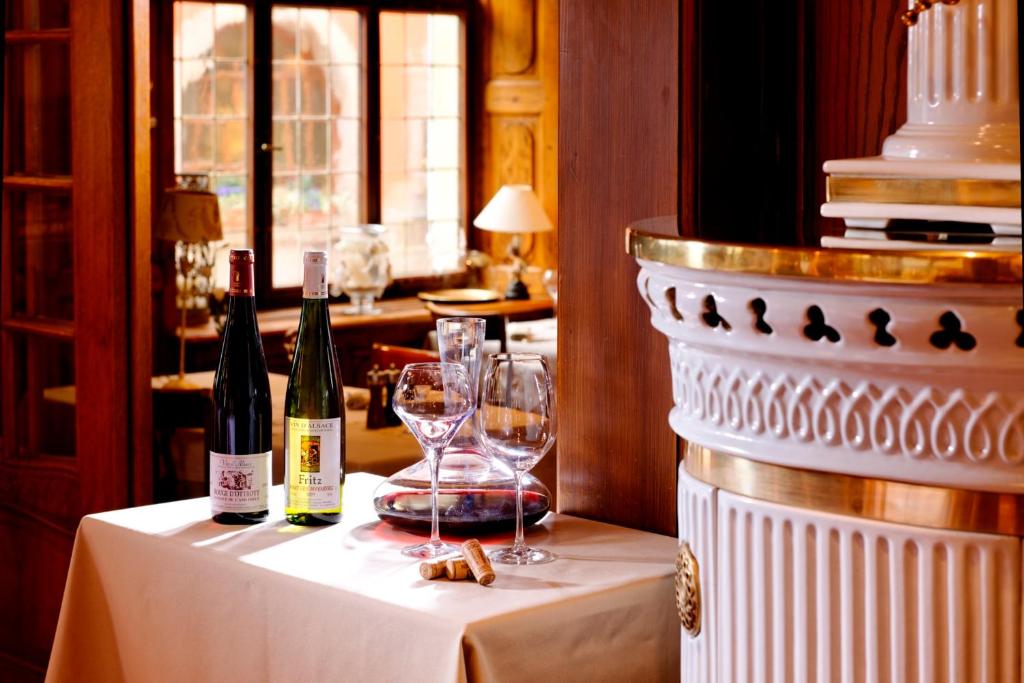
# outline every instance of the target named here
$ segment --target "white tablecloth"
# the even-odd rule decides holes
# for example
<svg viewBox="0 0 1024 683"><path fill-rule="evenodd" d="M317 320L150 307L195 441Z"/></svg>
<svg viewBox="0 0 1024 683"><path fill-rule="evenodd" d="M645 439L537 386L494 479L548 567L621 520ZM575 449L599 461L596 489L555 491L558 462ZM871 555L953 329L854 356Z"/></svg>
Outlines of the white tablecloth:
<svg viewBox="0 0 1024 683"><path fill-rule="evenodd" d="M79 526L47 681L559 681L645 681L678 680L679 642L672 581L675 539L551 513L527 540L559 554L556 563L531 567L497 567L498 579L488 588L469 582L423 581L415 561L401 556L398 549L418 538L376 520L369 498L380 477L358 473L347 480L343 523L332 527L292 527L281 518L281 487L272 490L272 521L252 527L223 527L210 521L207 498L90 515ZM509 542L504 538L484 539L485 547Z"/></svg>

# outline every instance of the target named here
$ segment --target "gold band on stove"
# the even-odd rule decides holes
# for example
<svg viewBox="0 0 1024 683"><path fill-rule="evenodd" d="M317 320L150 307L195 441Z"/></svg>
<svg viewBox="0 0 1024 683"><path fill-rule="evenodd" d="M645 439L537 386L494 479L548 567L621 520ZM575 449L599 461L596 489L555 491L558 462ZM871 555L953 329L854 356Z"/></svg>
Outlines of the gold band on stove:
<svg viewBox="0 0 1024 683"><path fill-rule="evenodd" d="M1021 208L1021 184L1018 180L911 178L831 175L826 177L826 196L828 202L849 202L917 204L1006 208Z"/></svg>
<svg viewBox="0 0 1024 683"><path fill-rule="evenodd" d="M648 230L675 230L675 217L665 217L639 221L626 230L626 251L637 258L695 270L813 279L823 281L904 284L960 283L972 285L985 284L1010 284L1020 286L1022 279L1022 253L973 252L966 246L944 250L926 251L878 249L874 250L831 248L775 247L704 241L652 233Z"/></svg>
<svg viewBox="0 0 1024 683"><path fill-rule="evenodd" d="M782 505L899 524L950 530L1024 536L1024 495L1007 494L956 489L800 469L760 462L695 445L688 444L683 466L691 476L712 486L740 495Z"/></svg>

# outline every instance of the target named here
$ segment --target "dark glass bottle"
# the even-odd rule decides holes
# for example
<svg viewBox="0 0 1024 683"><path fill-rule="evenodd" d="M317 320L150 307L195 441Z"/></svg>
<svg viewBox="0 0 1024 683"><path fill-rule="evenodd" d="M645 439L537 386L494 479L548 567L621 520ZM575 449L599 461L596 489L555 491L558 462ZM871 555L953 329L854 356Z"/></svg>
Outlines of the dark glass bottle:
<svg viewBox="0 0 1024 683"><path fill-rule="evenodd" d="M342 510L342 490L345 474L345 411L340 369L332 338L327 296L327 256L323 251L307 251L304 255L303 300L295 352L286 395L285 414L285 517L292 524L310 525L331 524L340 521Z"/></svg>
<svg viewBox="0 0 1024 683"><path fill-rule="evenodd" d="M265 521L268 516L268 496L271 483L272 451L272 407L267 369L256 317L254 293L254 257L251 249L235 249L230 251L230 285L225 326L213 390L213 415L209 438L211 508L214 521L226 524L250 524Z"/></svg>

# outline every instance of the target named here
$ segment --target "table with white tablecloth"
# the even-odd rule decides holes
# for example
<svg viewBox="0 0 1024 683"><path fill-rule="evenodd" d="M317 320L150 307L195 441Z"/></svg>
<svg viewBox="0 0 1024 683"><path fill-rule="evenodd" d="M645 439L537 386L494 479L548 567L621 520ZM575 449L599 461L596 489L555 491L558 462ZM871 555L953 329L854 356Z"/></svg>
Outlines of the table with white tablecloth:
<svg viewBox="0 0 1024 683"><path fill-rule="evenodd" d="M527 541L556 552L557 562L533 567L497 567L497 580L487 588L472 582L424 581L418 573L418 562L400 555L400 548L420 538L376 520L370 498L381 477L356 473L345 483L343 523L327 527L295 527L283 521L281 487L273 488L271 521L250 527L220 526L209 520L208 499L197 499L86 516L79 527L47 679L51 681L540 681L661 681L678 677L679 637L673 594L675 539L553 513L529 531ZM481 539L486 547L509 543L509 536Z"/></svg>

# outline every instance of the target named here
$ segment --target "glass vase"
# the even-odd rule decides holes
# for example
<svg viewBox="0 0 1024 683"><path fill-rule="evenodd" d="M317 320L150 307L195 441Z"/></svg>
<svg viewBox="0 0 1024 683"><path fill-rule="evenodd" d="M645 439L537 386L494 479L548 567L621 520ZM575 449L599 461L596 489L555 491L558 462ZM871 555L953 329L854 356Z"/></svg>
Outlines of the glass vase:
<svg viewBox="0 0 1024 683"><path fill-rule="evenodd" d="M380 309L374 307L374 300L380 297L391 280L391 270L388 247L383 237L386 228L377 224L364 224L341 229L341 239L334 245L332 261L333 266L331 294L335 296L345 293L349 298L352 305L342 309L342 313L354 315L368 315L380 313Z"/></svg>

